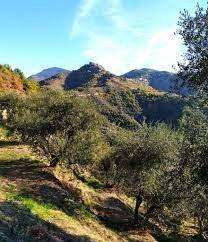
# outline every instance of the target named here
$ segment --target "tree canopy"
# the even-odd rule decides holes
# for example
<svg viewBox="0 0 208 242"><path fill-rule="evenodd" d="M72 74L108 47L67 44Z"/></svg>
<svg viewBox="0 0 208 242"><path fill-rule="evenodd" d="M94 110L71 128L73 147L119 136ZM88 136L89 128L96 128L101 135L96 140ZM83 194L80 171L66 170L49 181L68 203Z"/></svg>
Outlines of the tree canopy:
<svg viewBox="0 0 208 242"><path fill-rule="evenodd" d="M186 50L183 63L179 63L179 76L183 79L182 85L185 85L191 87L199 92L203 92L208 93L208 7L205 9L197 5L195 13L192 16L186 9L181 13L180 18L178 22L178 29L177 33L181 36L184 44L186 48Z"/></svg>

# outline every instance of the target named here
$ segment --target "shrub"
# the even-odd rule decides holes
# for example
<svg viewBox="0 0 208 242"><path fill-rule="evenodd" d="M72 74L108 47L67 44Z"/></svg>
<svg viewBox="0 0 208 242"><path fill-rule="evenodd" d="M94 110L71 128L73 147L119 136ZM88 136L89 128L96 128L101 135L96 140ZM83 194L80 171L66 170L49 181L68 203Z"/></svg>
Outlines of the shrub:
<svg viewBox="0 0 208 242"><path fill-rule="evenodd" d="M39 83L38 82L34 80L24 79L23 85L24 83L24 89L25 91L30 93L32 92L36 92L40 91L41 88Z"/></svg>

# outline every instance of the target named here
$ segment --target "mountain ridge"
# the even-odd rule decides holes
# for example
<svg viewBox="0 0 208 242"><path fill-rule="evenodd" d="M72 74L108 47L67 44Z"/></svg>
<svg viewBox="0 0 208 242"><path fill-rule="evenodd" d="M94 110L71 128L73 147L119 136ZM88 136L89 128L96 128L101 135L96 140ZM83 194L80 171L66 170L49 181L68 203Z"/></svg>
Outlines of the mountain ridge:
<svg viewBox="0 0 208 242"><path fill-rule="evenodd" d="M57 73L59 74L53 75L53 76L43 80L39 81L40 85L43 86L44 86L51 89L64 89L65 83L65 81L70 72L68 71L64 71L66 72Z"/></svg>
<svg viewBox="0 0 208 242"><path fill-rule="evenodd" d="M94 62L90 62L86 64L75 70L69 71L65 69L54 67L46 69L30 77L41 83L41 85L45 85L49 87L52 85L52 88L56 87L60 88L71 89L89 86L105 86L108 82L113 80L119 82L119 80L137 83L139 82L144 83L155 89L159 91L168 92L174 92L173 89L176 80L178 79L176 74L172 72L166 71L161 71L149 68L134 69L122 75L116 75L108 71L102 66ZM59 74L64 73L60 78ZM57 86L59 82L61 86ZM56 83L56 85L53 84Z"/></svg>

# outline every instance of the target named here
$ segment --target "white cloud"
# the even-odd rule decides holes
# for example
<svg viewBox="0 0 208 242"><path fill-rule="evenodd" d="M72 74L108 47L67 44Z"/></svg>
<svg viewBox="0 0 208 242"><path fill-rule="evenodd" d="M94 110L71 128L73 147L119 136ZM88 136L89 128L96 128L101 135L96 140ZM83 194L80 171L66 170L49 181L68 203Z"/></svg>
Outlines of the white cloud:
<svg viewBox="0 0 208 242"><path fill-rule="evenodd" d="M181 51L181 41L179 37L174 35L174 29L166 30L167 29L156 31L152 36L145 47L145 48L140 50L140 53L138 53L138 58L140 55L141 62L138 64L145 66L143 65L148 66L155 69L173 71L173 66L177 64L177 63L180 59Z"/></svg>
<svg viewBox="0 0 208 242"><path fill-rule="evenodd" d="M141 31L139 27L134 25L137 23L139 19L138 14L134 15L134 13L127 13L124 8L122 4L122 0L108 0L107 4L108 6L107 10L105 10L105 16L109 18L116 29L118 31L128 31L128 32L137 36L141 35Z"/></svg>
<svg viewBox="0 0 208 242"><path fill-rule="evenodd" d="M109 30L115 29L116 32L123 31L128 31L138 35L139 29L138 31L138 26L134 26L134 24L137 20L138 16L132 13L128 14L123 7L122 0L105 0L105 3L101 0L81 0L79 10L78 8L77 14L73 22L70 35L73 37L75 37L81 33L86 35L90 29L91 30L94 27L96 30L103 27L97 26L95 25L100 23L100 19L106 19L110 21L109 26ZM95 15L99 19L94 19ZM93 23L93 27L91 23Z"/></svg>
<svg viewBox="0 0 208 242"><path fill-rule="evenodd" d="M90 15L91 12L96 5L99 1L100 0L82 0L80 6L78 10L78 12L73 23L73 24L70 35L73 37L77 35L81 30L82 26L82 22L86 17Z"/></svg>
<svg viewBox="0 0 208 242"><path fill-rule="evenodd" d="M123 2L122 0L105 0L105 2L98 0L83 0L79 13L75 19L71 34L73 36L80 34L80 37L84 37L84 48L81 53L90 60L100 64L110 71L116 74L121 74L132 69L142 68L144 67L173 71L172 65L176 64L180 57L180 50L181 46L180 39L174 35L175 28L155 30L153 33L147 33L146 29L142 29L139 25L142 21L135 12L129 12L124 9ZM98 16L109 24L101 25L100 21L96 21Z"/></svg>
<svg viewBox="0 0 208 242"><path fill-rule="evenodd" d="M84 51L84 55L95 62L96 62L102 65L107 69L115 73L118 73L122 71L126 61L124 61L128 58L129 54L126 50L125 45L121 44L123 43L118 43L117 40L114 40L105 36L99 35L94 35L92 34L88 40L86 50Z"/></svg>
<svg viewBox="0 0 208 242"><path fill-rule="evenodd" d="M117 74L121 74L126 71L133 69L145 67L153 68L161 70L166 70L173 71L172 66L177 64L177 62L180 58L180 39L173 35L174 31L165 30L154 33L147 43L140 47L139 45L133 44L129 42L122 43L120 40L105 36L95 34L91 34L91 36L88 40L86 48L84 52L85 57L89 58L89 59L102 65L109 70Z"/></svg>

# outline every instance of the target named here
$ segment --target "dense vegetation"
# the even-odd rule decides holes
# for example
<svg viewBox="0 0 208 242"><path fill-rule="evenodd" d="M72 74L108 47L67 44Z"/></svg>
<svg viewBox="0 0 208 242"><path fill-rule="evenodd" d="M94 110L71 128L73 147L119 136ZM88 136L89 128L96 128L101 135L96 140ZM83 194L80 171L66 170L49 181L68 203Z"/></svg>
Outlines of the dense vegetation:
<svg viewBox="0 0 208 242"><path fill-rule="evenodd" d="M180 98L180 97L176 95L162 94L162 95L143 93L141 94L140 90L136 90L135 89L134 94L140 106L141 106L142 114L144 118L148 123L152 123L163 122L167 124L175 126L178 125L178 121L181 117L183 108L189 103L189 99L187 98Z"/></svg>

